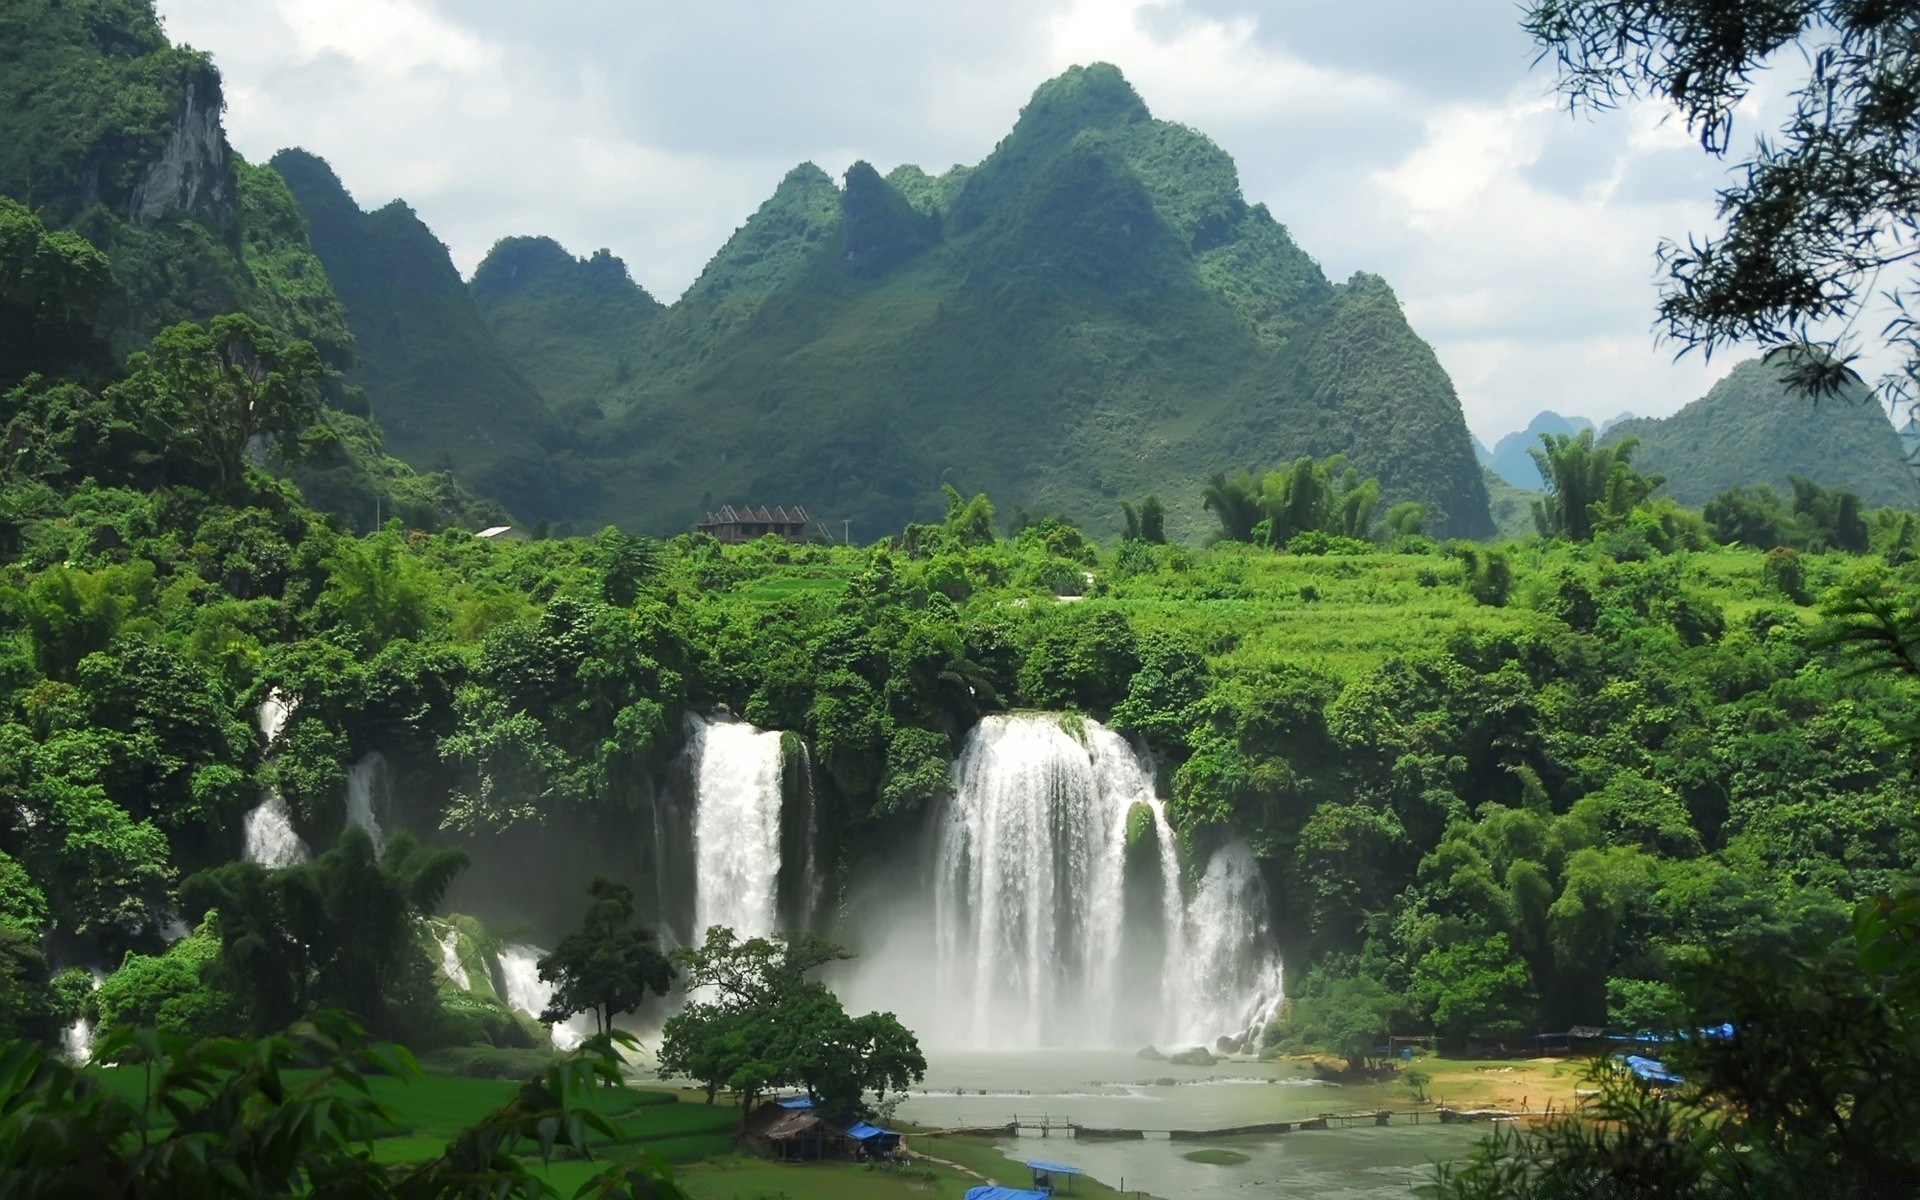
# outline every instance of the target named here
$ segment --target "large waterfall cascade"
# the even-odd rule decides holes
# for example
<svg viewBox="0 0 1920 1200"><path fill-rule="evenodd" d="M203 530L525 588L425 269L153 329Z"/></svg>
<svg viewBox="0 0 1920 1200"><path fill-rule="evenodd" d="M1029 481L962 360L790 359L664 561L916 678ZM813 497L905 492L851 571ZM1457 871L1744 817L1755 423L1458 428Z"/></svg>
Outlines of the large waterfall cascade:
<svg viewBox="0 0 1920 1200"><path fill-rule="evenodd" d="M695 794L692 829L696 873L693 936L697 942L709 926L725 925L744 938L774 933L778 924L778 881L781 867L782 735L738 721L690 719L689 753L694 767Z"/></svg>
<svg viewBox="0 0 1920 1200"><path fill-rule="evenodd" d="M385 760L378 751L370 751L349 767L346 798L346 818L348 823L364 829L371 839L376 855L384 849L385 839L376 810L390 806L390 788Z"/></svg>
<svg viewBox="0 0 1920 1200"><path fill-rule="evenodd" d="M1267 947L1265 899L1251 854L1238 844L1216 853L1191 897L1149 766L1120 736L1087 719L1071 733L1047 714L986 717L971 733L954 771L955 793L936 831L933 931L935 970L921 1033L931 1041L985 1047L1210 1043L1220 1035L1241 1036L1278 991L1278 966ZM1135 804L1151 810L1161 900L1151 929L1128 924L1127 824Z"/></svg>
<svg viewBox="0 0 1920 1200"><path fill-rule="evenodd" d="M270 868L289 867L308 860L311 852L293 827L289 807L277 788L269 787L256 806L243 818L244 858ZM297 700L284 696L277 687L270 689L257 710L256 722L271 755L274 743L297 704Z"/></svg>

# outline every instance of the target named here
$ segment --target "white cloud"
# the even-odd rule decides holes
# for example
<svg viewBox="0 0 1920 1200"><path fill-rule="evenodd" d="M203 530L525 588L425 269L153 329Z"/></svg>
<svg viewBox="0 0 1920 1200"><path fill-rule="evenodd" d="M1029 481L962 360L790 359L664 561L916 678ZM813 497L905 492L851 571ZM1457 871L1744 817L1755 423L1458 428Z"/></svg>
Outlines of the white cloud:
<svg viewBox="0 0 1920 1200"><path fill-rule="evenodd" d="M1707 226L1713 173L1686 133L1650 107L1578 123L1547 95L1549 80L1526 72L1528 51L1509 0L1355 0L976 0L968 5L901 5L890 0L712 0L696 7L657 0L578 0L560 7L495 0L159 0L172 35L214 52L228 84L230 134L249 158L297 144L326 157L365 206L404 196L469 271L499 236L548 233L578 254L609 246L663 300L676 296L794 163L810 158L833 172L864 156L882 169L912 161L934 170L984 157L1041 80L1075 62L1115 61L1159 116L1200 128L1236 157L1249 200L1265 202L1335 279L1363 269L1386 276L1455 379L1472 427L1489 441L1548 406L1589 416L1670 411L1698 394L1731 360L1676 365L1652 337L1654 245Z"/></svg>

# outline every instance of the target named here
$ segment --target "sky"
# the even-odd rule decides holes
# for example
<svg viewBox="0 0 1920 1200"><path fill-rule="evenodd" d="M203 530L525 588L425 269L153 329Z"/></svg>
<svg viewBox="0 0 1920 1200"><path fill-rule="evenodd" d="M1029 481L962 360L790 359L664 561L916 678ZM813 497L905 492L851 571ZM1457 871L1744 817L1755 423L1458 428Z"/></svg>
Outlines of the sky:
<svg viewBox="0 0 1920 1200"><path fill-rule="evenodd" d="M836 175L863 158L883 172L909 161L932 171L985 157L1041 82L1076 63L1115 62L1158 117L1200 129L1236 158L1246 199L1264 203L1335 280L1362 269L1385 276L1453 379L1470 427L1487 445L1546 409L1593 418L1666 414L1704 393L1740 356L1677 357L1653 332L1656 244L1711 228L1713 193L1726 171L1654 105L1593 117L1569 113L1522 31L1515 0L972 0L964 4L891 0L567 0L157 0L171 37L212 53L225 79L229 138L252 161L297 144L328 159L363 208L404 198L470 272L499 237L544 233L580 256L609 247L652 294L671 302L794 164L810 160Z"/></svg>

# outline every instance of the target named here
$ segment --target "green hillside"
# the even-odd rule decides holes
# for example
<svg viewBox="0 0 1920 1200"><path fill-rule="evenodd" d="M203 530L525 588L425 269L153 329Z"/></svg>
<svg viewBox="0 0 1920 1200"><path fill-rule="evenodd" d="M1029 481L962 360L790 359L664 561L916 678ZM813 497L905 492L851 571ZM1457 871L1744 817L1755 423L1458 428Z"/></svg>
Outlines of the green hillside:
<svg viewBox="0 0 1920 1200"><path fill-rule="evenodd" d="M514 372L504 369L453 300L444 254L404 208L364 217L307 155L279 157L315 228L316 246L353 311L367 387L395 394L381 414L395 445L414 462L438 463L445 438L473 438L472 398L488 395L488 418L550 447L528 380L574 439L568 477L592 481L594 492L542 500L555 515L667 533L720 502L800 503L867 536L940 511L940 484L989 492L1009 509L1062 513L1103 531L1118 524L1118 499L1160 492L1176 535L1207 531L1199 487L1210 473L1344 451L1395 499L1425 500L1438 533L1491 534L1487 495L1450 381L1383 281L1365 274L1334 285L1264 207L1244 202L1231 158L1195 130L1156 120L1115 68L1076 68L1040 88L1010 134L983 163L935 177L908 165L885 176L857 162L839 185L812 163L794 168L677 302L662 310L608 253L577 260L546 238L506 238L477 270L468 292ZM396 254L375 244L367 221L403 223L413 254L433 259L430 297L395 275ZM444 369L409 375L409 362L458 363L469 382L452 386ZM474 487L502 494L454 449L452 463ZM523 444L522 475L532 475L534 452ZM397 311L433 315L395 325Z"/></svg>
<svg viewBox="0 0 1920 1200"><path fill-rule="evenodd" d="M474 275L469 287L474 301L497 341L560 416L577 420L597 418L600 399L629 382L650 353L644 336L663 307L631 278L623 261L603 250L588 259L576 259L548 238L508 238L497 243Z"/></svg>
<svg viewBox="0 0 1920 1200"><path fill-rule="evenodd" d="M1817 404L1788 390L1776 369L1757 359L1742 363L1703 397L1669 417L1627 419L1610 427L1601 442L1633 437L1641 443L1633 458L1635 467L1667 477L1662 492L1684 506L1699 506L1732 487L1766 484L1786 494L1789 475L1799 475L1824 486L1851 489L1870 507L1914 508L1920 499L1904 461L1899 438L1878 402L1866 389Z"/></svg>
<svg viewBox="0 0 1920 1200"><path fill-rule="evenodd" d="M465 485L526 517L561 514L576 502L576 492L560 484L554 456L564 443L562 430L540 395L500 349L445 249L407 205L397 200L373 212L362 212L323 159L297 149L276 153L270 164L287 182L310 226L313 244L348 309L361 360L349 377L373 398L376 418L395 454L419 470L451 470Z"/></svg>
<svg viewBox="0 0 1920 1200"><path fill-rule="evenodd" d="M273 463L298 482L315 505L361 529L396 513L425 524L498 518L498 505L476 502L449 476L422 476L386 455L379 429L365 420L369 399L340 375L356 363L356 346L343 303L309 241L307 222L279 173L235 154L220 123L225 101L220 76L206 55L169 43L149 0L23 0L0 7L0 429L22 430L43 417L89 430L88 399L7 391L31 373L72 378L99 389L121 374L126 356L167 326L237 312L312 344L327 373L318 386L325 409L297 446L276 447ZM68 262L67 276L49 283L48 262ZM0 496L0 502L31 512L36 502ZM146 414L122 414L133 426L152 423Z"/></svg>

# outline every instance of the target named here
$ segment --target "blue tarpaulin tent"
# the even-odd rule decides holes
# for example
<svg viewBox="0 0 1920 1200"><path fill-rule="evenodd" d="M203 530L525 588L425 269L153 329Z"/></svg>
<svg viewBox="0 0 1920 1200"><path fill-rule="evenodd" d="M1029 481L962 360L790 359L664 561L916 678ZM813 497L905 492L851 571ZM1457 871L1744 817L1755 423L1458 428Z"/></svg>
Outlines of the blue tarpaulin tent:
<svg viewBox="0 0 1920 1200"><path fill-rule="evenodd" d="M809 1097L802 1096L777 1100L776 1102L781 1108L798 1110L811 1109L815 1103Z"/></svg>
<svg viewBox="0 0 1920 1200"><path fill-rule="evenodd" d="M1069 1165L1040 1160L1028 1160L1027 1165L1033 1173L1033 1183L1035 1187L1051 1190L1055 1177L1064 1177L1068 1182L1068 1191L1071 1192L1071 1180L1082 1174L1080 1169Z"/></svg>
<svg viewBox="0 0 1920 1200"><path fill-rule="evenodd" d="M1669 1071L1662 1062L1639 1055L1620 1056L1629 1070L1642 1080L1652 1083L1664 1085L1675 1085L1685 1082L1682 1078Z"/></svg>
<svg viewBox="0 0 1920 1200"><path fill-rule="evenodd" d="M1018 1189L999 1186L986 1186L982 1185L966 1191L964 1200L1049 1200L1049 1194L1045 1192Z"/></svg>
<svg viewBox="0 0 1920 1200"><path fill-rule="evenodd" d="M861 1144L863 1149L872 1154L886 1154L897 1148L900 1143L902 1135L896 1131L892 1131L864 1122L860 1122L844 1130L847 1137Z"/></svg>

